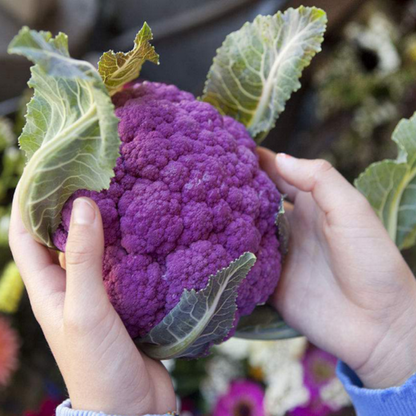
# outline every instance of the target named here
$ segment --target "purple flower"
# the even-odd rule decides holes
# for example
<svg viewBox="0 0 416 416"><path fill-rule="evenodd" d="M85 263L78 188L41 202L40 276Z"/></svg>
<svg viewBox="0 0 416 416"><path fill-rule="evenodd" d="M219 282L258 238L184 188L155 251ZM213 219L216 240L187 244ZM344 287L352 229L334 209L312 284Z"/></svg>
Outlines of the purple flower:
<svg viewBox="0 0 416 416"><path fill-rule="evenodd" d="M328 385L336 376L335 372L337 360L334 356L318 348L311 344L309 344L308 348L302 360L302 364L304 369L304 385L309 390L310 396L309 403L305 406L296 408L290 412L290 416L324 416L328 415L334 410L324 402L322 400L320 393L322 388Z"/></svg>
<svg viewBox="0 0 416 416"><path fill-rule="evenodd" d="M216 404L213 412L213 416L265 416L264 401L264 390L257 384L248 380L239 380L231 383L231 384L227 393L219 398Z"/></svg>
<svg viewBox="0 0 416 416"><path fill-rule="evenodd" d="M302 361L304 369L304 381L305 385L311 392L320 391L322 387L328 385L336 376L336 367L337 359L332 355L310 344Z"/></svg>

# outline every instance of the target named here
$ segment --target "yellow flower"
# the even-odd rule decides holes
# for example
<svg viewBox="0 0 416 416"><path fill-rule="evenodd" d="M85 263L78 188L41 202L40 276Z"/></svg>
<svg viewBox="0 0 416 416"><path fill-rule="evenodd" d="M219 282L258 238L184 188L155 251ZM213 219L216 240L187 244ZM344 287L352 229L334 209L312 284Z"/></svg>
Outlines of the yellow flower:
<svg viewBox="0 0 416 416"><path fill-rule="evenodd" d="M0 279L0 312L7 313L11 314L16 312L18 308L22 295L24 287L23 283L16 265L12 260L11 262L7 264Z"/></svg>

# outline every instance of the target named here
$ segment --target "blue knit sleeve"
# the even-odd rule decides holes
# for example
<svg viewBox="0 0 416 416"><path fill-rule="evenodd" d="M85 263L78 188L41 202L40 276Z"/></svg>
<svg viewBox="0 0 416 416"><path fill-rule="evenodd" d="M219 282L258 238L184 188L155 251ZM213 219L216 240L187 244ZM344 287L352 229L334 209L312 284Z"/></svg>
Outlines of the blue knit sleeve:
<svg viewBox="0 0 416 416"><path fill-rule="evenodd" d="M77 410L72 410L70 400L67 400L64 402L59 406L58 407L56 411L56 416L123 416L121 415L108 415L104 413L100 412L85 411ZM178 414L174 413L170 413L165 415L163 416L175 416ZM157 416L155 415L146 415L149 416Z"/></svg>
<svg viewBox="0 0 416 416"><path fill-rule="evenodd" d="M416 415L416 374L409 378L403 386L384 389L370 389L364 388L362 383L354 372L343 362L338 362L337 374L344 386L352 401L358 416L405 416Z"/></svg>

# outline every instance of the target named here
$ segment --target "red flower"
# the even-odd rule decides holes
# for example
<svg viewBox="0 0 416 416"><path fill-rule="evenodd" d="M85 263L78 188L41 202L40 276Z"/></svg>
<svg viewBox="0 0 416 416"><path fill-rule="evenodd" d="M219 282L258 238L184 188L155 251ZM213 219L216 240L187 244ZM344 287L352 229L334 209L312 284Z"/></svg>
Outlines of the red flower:
<svg viewBox="0 0 416 416"><path fill-rule="evenodd" d="M0 318L0 387L7 385L13 372L17 368L18 362L18 348L19 346L18 337L16 333L10 326L9 322L5 318Z"/></svg>

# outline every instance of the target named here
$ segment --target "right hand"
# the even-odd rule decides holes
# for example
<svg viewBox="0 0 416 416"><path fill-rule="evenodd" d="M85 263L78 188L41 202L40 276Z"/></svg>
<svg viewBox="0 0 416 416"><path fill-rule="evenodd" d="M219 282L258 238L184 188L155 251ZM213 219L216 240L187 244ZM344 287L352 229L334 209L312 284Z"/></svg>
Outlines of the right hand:
<svg viewBox="0 0 416 416"><path fill-rule="evenodd" d="M102 222L99 209L91 199L78 198L74 204L66 250L66 271L56 263L48 249L36 242L26 230L20 218L15 194L11 220L10 243L14 258L24 280L36 318L40 324L67 386L73 409L127 415L161 414L176 410L176 399L169 374L162 364L149 358L138 350L109 300L103 283L102 264L104 241Z"/></svg>
<svg viewBox="0 0 416 416"><path fill-rule="evenodd" d="M287 323L309 338L314 344L338 357L353 369L367 388L384 388L401 385L416 371L416 282L414 276L365 197L351 185L327 162L320 160L303 160L284 155L276 155L265 149L259 149L261 166L275 182L277 186L294 204L287 213L291 228L290 249L273 302Z"/></svg>

